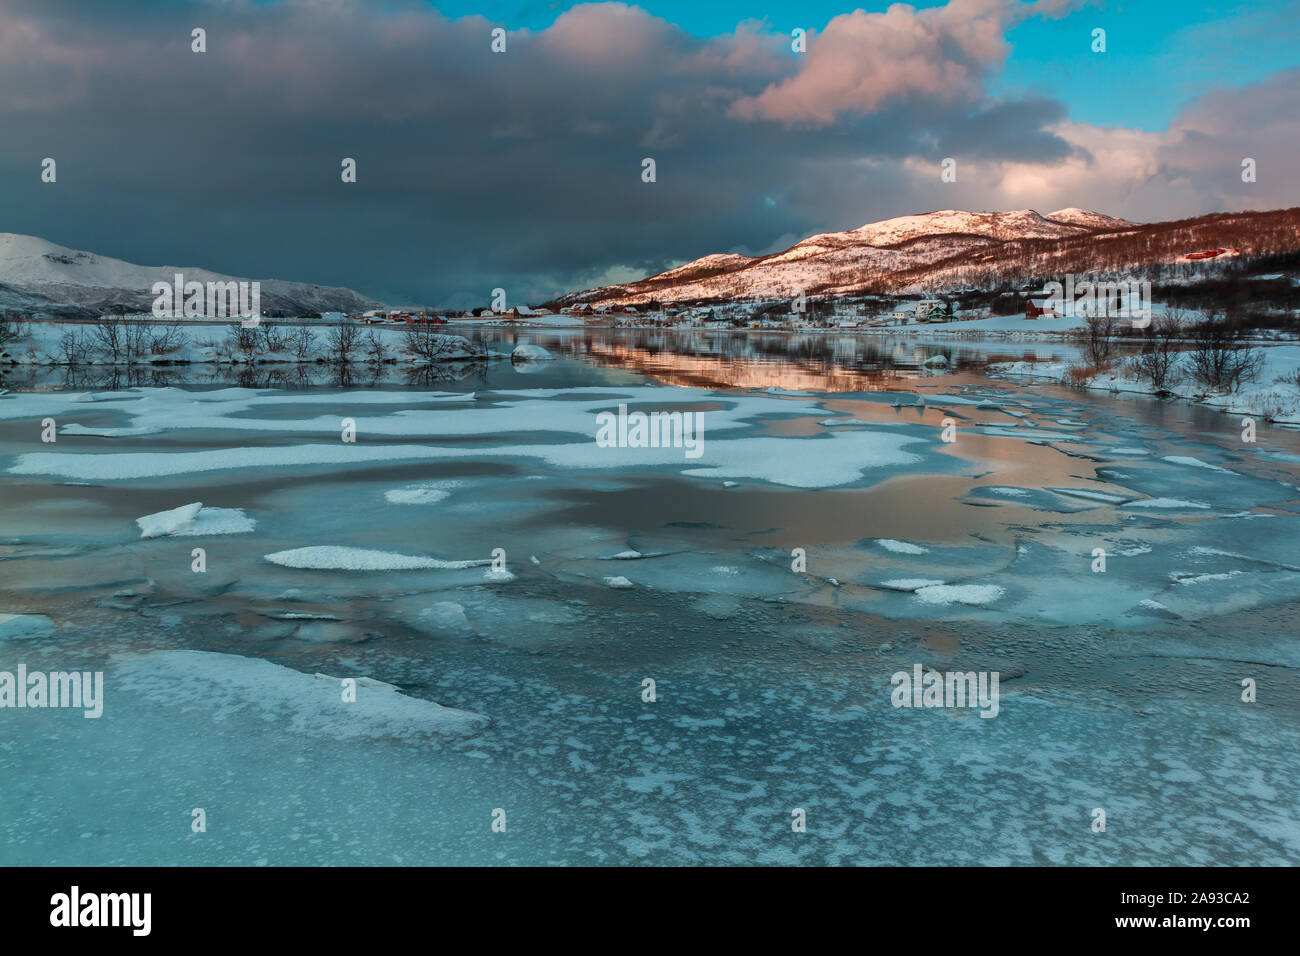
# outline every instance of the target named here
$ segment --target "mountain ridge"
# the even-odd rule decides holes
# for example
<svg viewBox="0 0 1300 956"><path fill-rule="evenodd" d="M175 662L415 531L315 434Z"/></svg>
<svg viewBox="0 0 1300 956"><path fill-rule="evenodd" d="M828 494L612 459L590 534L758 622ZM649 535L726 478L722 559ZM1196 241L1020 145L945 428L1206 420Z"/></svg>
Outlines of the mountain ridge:
<svg viewBox="0 0 1300 956"><path fill-rule="evenodd" d="M383 307L383 303L347 288L275 279L249 279L221 274L200 267L144 266L111 257L65 247L39 237L13 233L0 233L0 310L30 315L47 314L56 317L84 317L119 311L149 312L156 297L151 288L156 281L172 282L177 273L183 274L187 282L259 282L262 311L299 315L312 312L339 311L349 313Z"/></svg>
<svg viewBox="0 0 1300 956"><path fill-rule="evenodd" d="M1030 208L1000 212L941 210L868 223L855 229L811 235L784 250L759 257L717 252L636 281L574 292L555 300L561 304L588 303L595 305L638 304L653 301L697 303L786 298L800 293L833 297L878 294L924 294L1034 282L1067 274L1101 274L1163 279L1202 273L1219 265L1212 259L1193 264L1186 253L1207 248L1232 248L1232 257L1300 251L1300 209L1210 214L1162 223L1138 223L1074 206L1043 215Z"/></svg>

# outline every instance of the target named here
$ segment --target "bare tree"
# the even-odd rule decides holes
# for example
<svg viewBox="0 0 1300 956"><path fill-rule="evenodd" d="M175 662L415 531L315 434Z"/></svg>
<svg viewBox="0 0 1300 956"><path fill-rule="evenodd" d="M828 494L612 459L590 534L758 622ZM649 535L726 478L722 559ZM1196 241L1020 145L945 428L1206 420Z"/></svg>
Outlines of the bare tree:
<svg viewBox="0 0 1300 956"><path fill-rule="evenodd" d="M85 364L88 356L89 348L86 336L79 332L68 328L63 333L59 340L55 355L46 356L52 363L74 368Z"/></svg>
<svg viewBox="0 0 1300 956"><path fill-rule="evenodd" d="M258 333L256 328L246 328L239 324L229 326L227 331L228 341L233 360L251 364L258 351Z"/></svg>
<svg viewBox="0 0 1300 956"><path fill-rule="evenodd" d="M91 327L88 348L99 352L111 364L131 364L145 359L152 351L154 337L152 325L139 319L129 319L122 315L113 316L103 315Z"/></svg>
<svg viewBox="0 0 1300 956"><path fill-rule="evenodd" d="M287 345L297 362L304 363L310 360L312 356L315 340L312 328L306 325L297 327L287 336Z"/></svg>
<svg viewBox="0 0 1300 956"><path fill-rule="evenodd" d="M1099 313L1086 315L1084 319L1084 326L1074 334L1083 352L1083 356L1087 365L1096 368L1103 368L1109 363L1114 351L1114 336L1116 328L1116 319L1106 309Z"/></svg>
<svg viewBox="0 0 1300 956"><path fill-rule="evenodd" d="M1242 384L1257 379L1264 367L1264 355L1261 350L1248 347L1241 322L1236 314L1218 312L1195 324L1191 329L1192 347L1189 353L1191 373L1195 381L1204 388L1219 391L1236 391Z"/></svg>
<svg viewBox="0 0 1300 956"><path fill-rule="evenodd" d="M338 325L330 327L326 337L330 360L337 364L346 364L350 362L352 354L360 345L360 328L347 320Z"/></svg>
<svg viewBox="0 0 1300 956"><path fill-rule="evenodd" d="M463 350L465 343L459 337L446 335L436 332L432 327L425 325L415 325L406 330L406 348L417 358L431 363L465 356L458 354Z"/></svg>
<svg viewBox="0 0 1300 956"><path fill-rule="evenodd" d="M383 364L387 356L387 348L383 340L382 334L377 330L372 328L368 332L365 343L365 348L371 359L376 364Z"/></svg>
<svg viewBox="0 0 1300 956"><path fill-rule="evenodd" d="M120 318L119 322L122 330L123 357L126 364L130 364L144 360L150 354L153 337L153 330L151 325L140 320Z"/></svg>
<svg viewBox="0 0 1300 956"><path fill-rule="evenodd" d="M25 336L28 331L27 324L18 317L10 314L0 314L0 349L4 349L11 343Z"/></svg>
<svg viewBox="0 0 1300 956"><path fill-rule="evenodd" d="M273 323L263 319L255 331L261 333L261 352L278 352L284 350L288 344L285 334Z"/></svg>
<svg viewBox="0 0 1300 956"><path fill-rule="evenodd" d="M155 325L151 327L149 350L153 355L163 355L168 354L184 346L187 342L188 336L179 323L171 323L162 325Z"/></svg>
<svg viewBox="0 0 1300 956"><path fill-rule="evenodd" d="M1171 310L1165 314L1153 319L1143 331L1143 352L1134 359L1134 371L1141 380L1148 382L1158 391L1163 391L1176 382L1180 373L1179 365L1180 353L1178 343L1185 331L1186 319L1185 314L1178 310Z"/></svg>
<svg viewBox="0 0 1300 956"><path fill-rule="evenodd" d="M110 316L101 316L97 322L91 327L90 336L90 346L103 354L111 363L115 364L122 360L125 348L123 323L116 317Z"/></svg>

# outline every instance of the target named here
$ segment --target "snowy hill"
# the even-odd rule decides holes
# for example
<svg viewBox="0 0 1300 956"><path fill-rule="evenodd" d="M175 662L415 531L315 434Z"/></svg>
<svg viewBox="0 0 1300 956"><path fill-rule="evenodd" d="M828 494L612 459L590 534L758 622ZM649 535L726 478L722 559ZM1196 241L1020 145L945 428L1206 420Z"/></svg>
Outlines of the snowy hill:
<svg viewBox="0 0 1300 956"><path fill-rule="evenodd" d="M96 315L113 311L148 312L155 298L151 288L156 281L172 282L176 273L183 273L185 281L212 282L249 281L193 267L139 266L122 260L70 249L36 237L0 232L0 311L59 316ZM349 289L263 278L260 282L262 312L294 315L328 311L354 312L383 307L380 303Z"/></svg>
<svg viewBox="0 0 1300 956"><path fill-rule="evenodd" d="M1070 207L1049 213L1045 218L1054 222L1082 226L1090 230L1099 231L1119 231L1128 228L1134 228L1137 224L1103 214L1074 207Z"/></svg>
<svg viewBox="0 0 1300 956"><path fill-rule="evenodd" d="M814 235L777 254L759 257L715 253L638 282L577 293L561 301L630 302L649 300L698 300L776 297L804 293L845 294L873 287L897 286L896 277L909 277L903 286L924 288L928 286L927 270L967 259L983 261L999 257L1001 248L1013 243L1062 241L1129 232L1142 228L1137 224L1087 210L1068 208L1044 216L1031 209L997 212L943 210L866 224L857 229Z"/></svg>

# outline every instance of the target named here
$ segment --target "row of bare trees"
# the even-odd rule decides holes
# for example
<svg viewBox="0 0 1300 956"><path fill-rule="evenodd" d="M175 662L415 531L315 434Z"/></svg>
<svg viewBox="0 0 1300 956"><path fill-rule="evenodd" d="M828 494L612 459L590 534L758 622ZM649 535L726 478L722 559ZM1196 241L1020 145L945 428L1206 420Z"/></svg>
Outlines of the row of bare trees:
<svg viewBox="0 0 1300 956"><path fill-rule="evenodd" d="M219 362L252 365L262 356L289 354L295 362L346 365L358 360L377 365L396 363L399 349L378 329L364 329L347 322L328 327L320 337L312 326L282 326L264 320L251 328L238 323L227 327L224 339L203 343L215 348ZM67 327L45 358L52 364L73 367L97 363L109 365L134 365L174 353L186 346L189 337L180 324L164 324L119 316L104 317L89 325ZM464 357L464 339L436 332L432 326L419 325L406 328L403 340L404 350L416 359L431 363ZM26 323L11 316L0 314L0 351L26 335Z"/></svg>
<svg viewBox="0 0 1300 956"><path fill-rule="evenodd" d="M19 317L7 314L0 314L0 352L5 351L10 345L26 336L29 324Z"/></svg>
<svg viewBox="0 0 1300 956"><path fill-rule="evenodd" d="M1231 392L1259 378L1264 368L1265 357L1263 351L1250 345L1247 327L1238 314L1223 311L1204 315L1194 315L1176 309L1155 317L1135 335L1130 332L1128 320L1109 315L1090 315L1076 335L1085 363L1092 371L1107 368L1114 362L1122 332L1124 341L1137 340L1141 352L1127 361L1128 367L1137 377L1161 392L1186 379L1206 391Z"/></svg>
<svg viewBox="0 0 1300 956"><path fill-rule="evenodd" d="M46 358L55 364L71 366L85 364L95 361L115 365L128 365L147 362L152 358L169 355L184 347L188 340L186 333L178 323L164 324L117 316L106 316L83 328L66 328L57 343L54 354L46 353Z"/></svg>
<svg viewBox="0 0 1300 956"><path fill-rule="evenodd" d="M318 362L345 365L360 360L373 364L389 364L397 361L397 357L382 332L376 329L363 330L357 325L345 322L328 328L324 336L324 354L317 354L316 333L309 325L283 329L265 321L255 328L232 327L229 331L229 352L242 362L251 364L260 354L287 352L299 363ZM432 360L445 357L454 350L450 346L454 339L434 333L427 326L407 329L406 342L408 350L415 356Z"/></svg>

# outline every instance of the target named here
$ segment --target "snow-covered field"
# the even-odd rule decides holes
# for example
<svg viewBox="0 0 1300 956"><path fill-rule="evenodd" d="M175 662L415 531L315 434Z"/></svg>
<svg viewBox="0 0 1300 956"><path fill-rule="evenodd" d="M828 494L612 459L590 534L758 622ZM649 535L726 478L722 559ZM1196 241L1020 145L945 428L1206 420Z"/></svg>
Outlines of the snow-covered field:
<svg viewBox="0 0 1300 956"><path fill-rule="evenodd" d="M1300 425L1300 345L1278 345L1263 348L1263 368L1256 381L1250 382L1231 392L1214 392L1198 387L1187 373L1187 360L1184 356L1178 361L1179 377L1167 386L1166 391L1173 397L1202 404L1235 416L1256 416L1277 424ZM1070 366L1068 362L1019 362L995 363L989 367L989 373L998 376L1058 382L1065 382ZM1118 370L1091 376L1081 386L1094 391L1154 394L1158 391L1121 364Z"/></svg>
<svg viewBox="0 0 1300 956"><path fill-rule="evenodd" d="M544 345L552 358L487 363L474 379L422 389L144 388L16 391L0 398L0 670L103 670L105 714L1 709L0 779L24 782L0 788L0 863L878 863L1293 864L1300 860L1300 814L1292 786L1300 766L1300 655L1293 628L1300 589L1300 434L1260 421L1255 443L1242 442L1238 421L1210 408L986 378L956 360L937 372L908 346L909 379L852 390L808 388L808 358L796 347L762 367L786 370L799 389L662 385L669 357L656 352L650 367L562 356L556 339L494 342L495 354ZM919 664L942 671L999 672L1002 698L994 720L969 709L895 709L890 676ZM596 442L598 415L620 410L702 415L702 451ZM792 809L808 811L808 833L790 831ZM1090 830L1094 807L1107 809L1107 833ZM206 809L208 832L191 831L191 812ZM693 351L672 357L694 370L704 358ZM1259 685L1255 703L1242 701L1244 679Z"/></svg>

